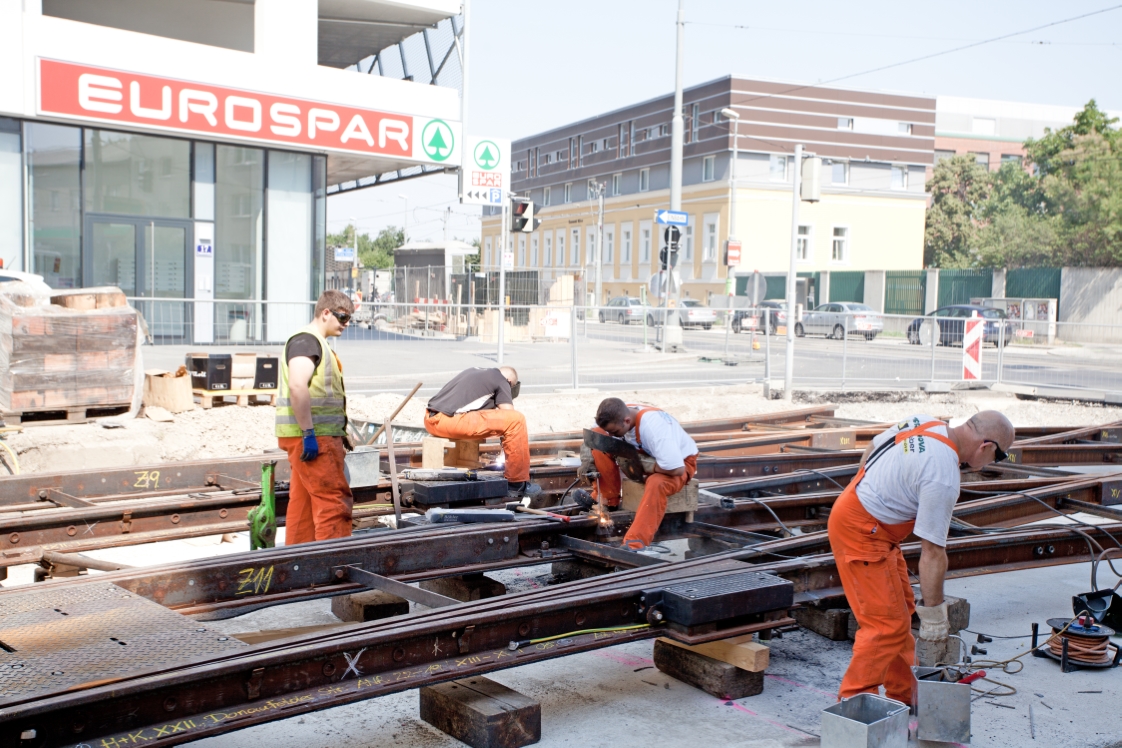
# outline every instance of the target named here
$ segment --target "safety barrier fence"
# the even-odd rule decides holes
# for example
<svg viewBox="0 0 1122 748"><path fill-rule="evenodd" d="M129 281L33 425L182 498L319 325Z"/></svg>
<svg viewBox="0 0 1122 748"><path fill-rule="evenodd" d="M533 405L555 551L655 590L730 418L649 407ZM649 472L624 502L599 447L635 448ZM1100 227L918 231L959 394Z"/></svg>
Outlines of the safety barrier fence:
<svg viewBox="0 0 1122 748"><path fill-rule="evenodd" d="M795 324L793 385L829 389L914 388L918 386L955 386L964 382L997 383L1096 393L1122 393L1122 325L985 321L974 365L963 358L974 349L963 345L967 320L855 311L843 314L804 313ZM714 385L769 381L781 386L785 378L786 313L773 307L726 310L693 305L667 311L652 305L587 307L565 304L511 305L502 310L503 361L518 368L527 391L574 387ZM498 363L500 312L497 305L414 302L359 304L350 324L334 345L350 359L362 362L348 367L348 381L361 381L366 391L404 389L408 380L425 379L427 389L436 387L461 368ZM203 346L278 349L291 333L309 322L315 305L309 302L210 301L138 298L130 300L146 319L149 343L169 355ZM969 367L975 379L964 378Z"/></svg>

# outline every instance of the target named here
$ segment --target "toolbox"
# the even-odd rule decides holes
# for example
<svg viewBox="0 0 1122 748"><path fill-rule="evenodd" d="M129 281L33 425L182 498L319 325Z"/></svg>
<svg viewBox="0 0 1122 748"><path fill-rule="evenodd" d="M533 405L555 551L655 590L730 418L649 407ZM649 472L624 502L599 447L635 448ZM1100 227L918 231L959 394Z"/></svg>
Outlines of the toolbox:
<svg viewBox="0 0 1122 748"><path fill-rule="evenodd" d="M255 372L253 389L278 389L280 374L279 369L279 358L276 356L270 356L258 354L256 360Z"/></svg>
<svg viewBox="0 0 1122 748"><path fill-rule="evenodd" d="M213 391L230 390L232 379L232 355L217 353L187 353L186 358L186 366L191 376L191 383L192 389Z"/></svg>

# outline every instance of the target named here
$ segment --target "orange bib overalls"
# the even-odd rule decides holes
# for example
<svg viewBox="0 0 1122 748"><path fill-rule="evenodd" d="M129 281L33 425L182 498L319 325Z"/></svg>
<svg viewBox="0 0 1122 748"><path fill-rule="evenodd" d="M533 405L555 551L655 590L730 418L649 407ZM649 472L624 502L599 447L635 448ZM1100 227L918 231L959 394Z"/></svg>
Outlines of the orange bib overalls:
<svg viewBox="0 0 1122 748"><path fill-rule="evenodd" d="M644 493L634 519L623 540L623 547L642 548L651 544L665 514L668 498L682 489L696 473L697 454L684 458L685 472L679 476L671 476L659 473L648 474L644 487ZM610 456L594 449L593 458L599 475L598 489L604 493L603 500L610 509L619 506L622 486L619 468ZM637 445L641 448L640 423L645 412L660 410L648 407L642 409L637 413L634 427Z"/></svg>
<svg viewBox="0 0 1122 748"><path fill-rule="evenodd" d="M887 697L911 704L915 640L911 632L911 618L915 605L908 570L899 545L913 531L914 521L888 525L880 522L867 512L858 499L856 488L874 461L886 449L914 436L930 437L956 449L950 438L927 430L946 423L931 421L900 433L873 452L835 503L828 519L828 537L848 603L860 627L856 635L851 662L841 682L838 698L847 698L862 693L878 693L879 686L884 685Z"/></svg>

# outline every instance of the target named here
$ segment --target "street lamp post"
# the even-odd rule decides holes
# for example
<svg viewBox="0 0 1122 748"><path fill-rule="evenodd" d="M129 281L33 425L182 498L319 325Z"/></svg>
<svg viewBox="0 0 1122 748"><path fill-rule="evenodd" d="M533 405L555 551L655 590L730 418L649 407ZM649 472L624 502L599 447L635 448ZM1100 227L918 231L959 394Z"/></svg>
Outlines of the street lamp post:
<svg viewBox="0 0 1122 748"><path fill-rule="evenodd" d="M729 243L737 239L737 175L739 128L739 114L731 108L723 108L719 114L733 121L733 156L730 171L730 196ZM731 283L732 279L732 268L726 258L726 271L727 307L725 325L726 331L724 357L728 359L729 341L733 317L732 304L734 290Z"/></svg>

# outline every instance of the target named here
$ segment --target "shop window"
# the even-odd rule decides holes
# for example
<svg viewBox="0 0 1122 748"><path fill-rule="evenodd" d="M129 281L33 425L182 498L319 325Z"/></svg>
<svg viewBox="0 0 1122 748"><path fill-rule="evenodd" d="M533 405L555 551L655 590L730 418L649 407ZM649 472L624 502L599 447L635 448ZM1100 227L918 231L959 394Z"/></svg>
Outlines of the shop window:
<svg viewBox="0 0 1122 748"><path fill-rule="evenodd" d="M259 298L261 289L258 278L264 249L261 223L264 200L264 150L220 145L216 147L216 184L215 299L246 300ZM261 338L261 319L256 304L217 304L215 311L216 339L235 341Z"/></svg>
<svg viewBox="0 0 1122 748"><path fill-rule="evenodd" d="M81 231L80 184L81 129L35 122L27 122L24 131L24 143L29 179L31 238L33 257L33 272L42 275L47 283L54 288L75 288L81 286Z"/></svg>
<svg viewBox="0 0 1122 748"><path fill-rule="evenodd" d="M23 270L23 183L22 150L19 121L0 117L0 258L5 269Z"/></svg>
<svg viewBox="0 0 1122 748"><path fill-rule="evenodd" d="M268 329L267 340L281 342L310 321L309 309L305 304L291 303L311 299L310 255L312 250L314 211L312 188L312 155L279 151L268 151L268 182L267 239L268 255L266 288L267 298L275 302L290 302L269 304L267 319ZM244 195L245 201L250 202L249 195Z"/></svg>

